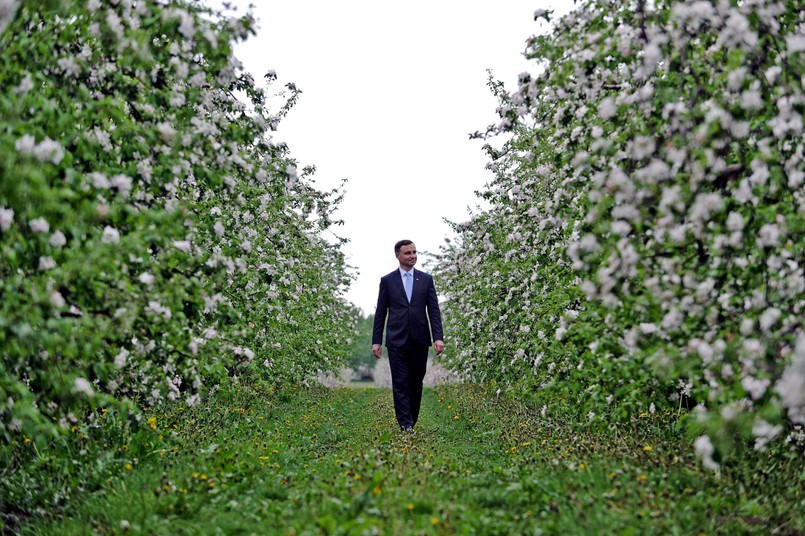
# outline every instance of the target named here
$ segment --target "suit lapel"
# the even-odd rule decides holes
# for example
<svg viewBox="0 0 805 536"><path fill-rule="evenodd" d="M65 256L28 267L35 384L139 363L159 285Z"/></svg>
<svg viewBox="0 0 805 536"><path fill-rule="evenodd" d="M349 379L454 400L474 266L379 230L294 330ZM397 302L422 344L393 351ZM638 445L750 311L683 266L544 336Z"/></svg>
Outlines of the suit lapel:
<svg viewBox="0 0 805 536"><path fill-rule="evenodd" d="M403 284L401 275L399 269L391 273L392 277L393 285L399 290L395 291L407 302L407 298Z"/></svg>

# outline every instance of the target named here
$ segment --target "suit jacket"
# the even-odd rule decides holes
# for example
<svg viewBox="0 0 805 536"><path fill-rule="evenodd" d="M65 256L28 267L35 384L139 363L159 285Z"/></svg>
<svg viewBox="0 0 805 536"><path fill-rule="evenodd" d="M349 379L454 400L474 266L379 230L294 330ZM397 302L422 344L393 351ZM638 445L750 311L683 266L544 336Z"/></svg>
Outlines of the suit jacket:
<svg viewBox="0 0 805 536"><path fill-rule="evenodd" d="M425 346L430 346L432 341L443 340L442 325L438 299L433 280L430 274L414 269L412 295L411 303L408 302L399 269L381 278L373 328L372 344L382 344L384 324L386 328L386 346L394 348L401 347L409 340L414 343Z"/></svg>

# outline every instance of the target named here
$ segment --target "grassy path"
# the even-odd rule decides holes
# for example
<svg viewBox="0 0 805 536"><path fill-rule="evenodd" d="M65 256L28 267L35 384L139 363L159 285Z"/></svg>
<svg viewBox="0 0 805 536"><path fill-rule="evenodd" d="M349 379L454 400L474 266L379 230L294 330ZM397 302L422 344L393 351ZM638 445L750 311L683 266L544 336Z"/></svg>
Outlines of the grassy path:
<svg viewBox="0 0 805 536"><path fill-rule="evenodd" d="M718 477L702 472L670 427L670 417L654 416L636 420L625 435L610 433L606 439L581 427L541 418L537 409L506 404L474 387L457 386L426 390L422 418L414 437L398 432L394 423L390 391L379 389L308 390L280 396L245 388L221 397L203 409L153 416L143 442L124 446L121 460L131 464L105 485L87 492L57 521L32 521L24 527L24 534L482 534L767 534L778 528L781 534L802 534L805 526L796 512L805 511L805 477L796 461L759 475L753 470Z"/></svg>

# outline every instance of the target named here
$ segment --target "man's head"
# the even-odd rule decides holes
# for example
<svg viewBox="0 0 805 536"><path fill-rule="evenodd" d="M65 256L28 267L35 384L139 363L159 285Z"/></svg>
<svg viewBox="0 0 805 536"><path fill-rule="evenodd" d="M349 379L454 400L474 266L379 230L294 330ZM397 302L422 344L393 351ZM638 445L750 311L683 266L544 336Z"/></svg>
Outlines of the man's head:
<svg viewBox="0 0 805 536"><path fill-rule="evenodd" d="M400 240L395 245L395 254L400 264L400 267L407 271L409 271L416 264L417 258L417 254L416 247L411 240Z"/></svg>

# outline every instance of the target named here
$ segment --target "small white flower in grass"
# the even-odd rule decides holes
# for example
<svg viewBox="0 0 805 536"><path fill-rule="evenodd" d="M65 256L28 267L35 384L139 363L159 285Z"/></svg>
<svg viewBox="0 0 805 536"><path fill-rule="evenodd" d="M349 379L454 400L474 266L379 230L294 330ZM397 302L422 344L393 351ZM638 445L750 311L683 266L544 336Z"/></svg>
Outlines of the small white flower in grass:
<svg viewBox="0 0 805 536"><path fill-rule="evenodd" d="M0 207L0 230L4 231L4 232L9 230L12 223L13 223L15 212L13 209L2 207Z"/></svg>
<svg viewBox="0 0 805 536"><path fill-rule="evenodd" d="M225 228L223 224L219 221L214 224L214 232L216 236L221 237L225 234Z"/></svg>
<svg viewBox="0 0 805 536"><path fill-rule="evenodd" d="M91 383L84 378L76 378L74 382L74 386L77 392L82 393L90 397L94 396L94 391L92 387Z"/></svg>
<svg viewBox="0 0 805 536"><path fill-rule="evenodd" d="M742 378L741 384L745 391L750 395L753 400L758 400L764 395L767 389L770 384L770 380L765 378L760 379L749 376Z"/></svg>
<svg viewBox="0 0 805 536"><path fill-rule="evenodd" d="M106 18L106 23L108 27L116 36L118 40L122 39L124 35L124 27L119 16L112 10L108 10Z"/></svg>
<svg viewBox="0 0 805 536"><path fill-rule="evenodd" d="M32 80L30 74L26 74L26 75L14 91L15 94L20 94L24 95L28 93L31 89L35 88Z"/></svg>
<svg viewBox="0 0 805 536"><path fill-rule="evenodd" d="M682 324L684 321L684 316L682 312L677 308L673 308L667 312L663 318L662 323L662 328L666 330L675 330L682 326Z"/></svg>
<svg viewBox="0 0 805 536"><path fill-rule="evenodd" d="M622 220L619 220L612 222L612 232L619 236L625 237L630 235L628 234L632 232L632 227L629 223Z"/></svg>
<svg viewBox="0 0 805 536"><path fill-rule="evenodd" d="M102 6L102 4L100 0L88 0L87 5L87 9L93 13L98 11Z"/></svg>
<svg viewBox="0 0 805 536"><path fill-rule="evenodd" d="M95 188L102 189L106 189L110 188L111 184L109 180L104 173L94 172L88 175L89 179L91 180L92 184Z"/></svg>
<svg viewBox="0 0 805 536"><path fill-rule="evenodd" d="M36 145L35 138L31 135L26 134L20 138L15 142L15 147L18 152L25 154L32 154Z"/></svg>
<svg viewBox="0 0 805 536"><path fill-rule="evenodd" d="M39 271L47 271L52 269L56 267L57 265L54 259L48 256L39 256L38 267Z"/></svg>
<svg viewBox="0 0 805 536"><path fill-rule="evenodd" d="M152 300L148 302L148 309L155 313L163 316L165 320L170 320L172 316L172 313L170 309L162 305L160 302Z"/></svg>
<svg viewBox="0 0 805 536"><path fill-rule="evenodd" d="M119 193L124 198L128 197L132 189L132 179L127 176L122 174L118 174L113 177L110 181L111 186L115 188Z"/></svg>
<svg viewBox="0 0 805 536"><path fill-rule="evenodd" d="M154 283L155 279L155 276L149 273L145 272L138 276L138 280L142 283L148 286L150 286Z"/></svg>
<svg viewBox="0 0 805 536"><path fill-rule="evenodd" d="M66 243L66 238L64 234L60 231L55 231L51 236L49 242L51 246L56 247L63 247Z"/></svg>
<svg viewBox="0 0 805 536"><path fill-rule="evenodd" d="M68 57L63 57L58 60L57 63L59 67L65 75L73 77L77 77L81 72L81 68L73 56L66 56Z"/></svg>
<svg viewBox="0 0 805 536"><path fill-rule="evenodd" d="M740 100L740 106L748 111L761 110L764 106L764 102L761 92L754 90L748 90L741 93Z"/></svg>
<svg viewBox="0 0 805 536"><path fill-rule="evenodd" d="M760 451L765 451L768 444L782 432L782 426L778 425L772 425L763 419L759 417L753 426L752 432L756 439L754 449Z"/></svg>
<svg viewBox="0 0 805 536"><path fill-rule="evenodd" d="M120 238L119 231L114 228L109 226L105 226L101 238L101 242L105 243L114 244L119 243Z"/></svg>
<svg viewBox="0 0 805 536"><path fill-rule="evenodd" d="M61 145L57 142L46 137L43 141L36 145L33 151L35 157L42 162L50 162L54 164L59 164L64 157L64 150Z"/></svg>
<svg viewBox="0 0 805 536"><path fill-rule="evenodd" d="M125 366L127 359L129 355L129 351L125 348L121 348L120 352L116 355L114 360L114 364L117 369L121 369Z"/></svg>
<svg viewBox="0 0 805 536"><path fill-rule="evenodd" d="M639 327L641 332L644 334L648 335L653 334L658 332L658 328L655 324L651 323L640 323Z"/></svg>
<svg viewBox="0 0 805 536"><path fill-rule="evenodd" d="M713 213L722 210L723 206L723 198L717 193L705 193L697 196L690 211L690 218L697 221L706 222L710 219Z"/></svg>
<svg viewBox="0 0 805 536"><path fill-rule="evenodd" d="M778 225L774 224L764 224L758 232L758 242L761 246L774 247L779 245L780 239L783 233Z"/></svg>
<svg viewBox="0 0 805 536"><path fill-rule="evenodd" d="M19 432L22 428L22 421L21 421L17 418L13 418L10 423L9 426L10 430L14 432ZM0 31L2 31L2 22L0 22Z"/></svg>
<svg viewBox="0 0 805 536"><path fill-rule="evenodd" d="M610 97L606 97L600 102L598 110L599 115L602 119L606 120L610 119L616 115L617 111L614 99Z"/></svg>
<svg viewBox="0 0 805 536"><path fill-rule="evenodd" d="M175 128L170 124L166 122L162 122L157 125L157 130L162 140L167 142L172 140L176 136L177 132Z"/></svg>
<svg viewBox="0 0 805 536"><path fill-rule="evenodd" d="M786 36L786 47L791 54L798 52L805 52L805 35L801 34L795 34Z"/></svg>
<svg viewBox="0 0 805 536"><path fill-rule="evenodd" d="M782 405L788 409L789 418L795 423L805 424L805 334L800 334L795 345L794 354L790 363L785 369L776 384L774 389L777 394L779 394Z"/></svg>
<svg viewBox="0 0 805 536"><path fill-rule="evenodd" d="M778 308L772 307L765 310L760 316L759 320L759 324L761 329L764 333L768 333L771 329L777 322L782 314Z"/></svg>
<svg viewBox="0 0 805 536"><path fill-rule="evenodd" d="M48 222L44 218L40 217L29 221L29 226L31 230L35 233L43 234L49 232L50 228Z"/></svg>
<svg viewBox="0 0 805 536"><path fill-rule="evenodd" d="M173 246L181 251L186 253L190 253L192 248L190 241L184 240L182 241L173 241L172 244Z"/></svg>
<svg viewBox="0 0 805 536"><path fill-rule="evenodd" d="M731 231L739 231L743 230L745 224L742 216L740 213L733 211L728 216L726 222L727 228Z"/></svg>
<svg viewBox="0 0 805 536"><path fill-rule="evenodd" d="M703 465L707 468L713 470L717 470L720 465L713 460L713 454L715 453L715 449L709 437L705 435L702 435L695 440L694 447L697 454L702 460Z"/></svg>
<svg viewBox="0 0 805 536"><path fill-rule="evenodd" d="M586 280L581 284L580 288L585 295L588 300L594 299L597 295L597 286L592 281Z"/></svg>

